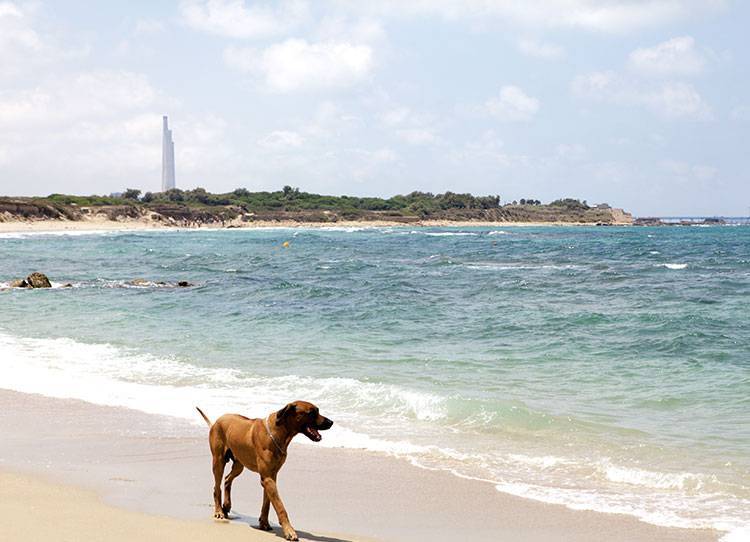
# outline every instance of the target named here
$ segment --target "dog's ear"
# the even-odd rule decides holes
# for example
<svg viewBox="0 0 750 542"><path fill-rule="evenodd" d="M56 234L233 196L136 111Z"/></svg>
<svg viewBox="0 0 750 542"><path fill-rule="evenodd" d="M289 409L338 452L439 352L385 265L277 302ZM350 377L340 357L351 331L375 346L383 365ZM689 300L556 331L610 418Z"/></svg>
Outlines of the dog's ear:
<svg viewBox="0 0 750 542"><path fill-rule="evenodd" d="M279 425L283 422L286 417L290 415L295 413L296 407L294 403L289 403L284 407L276 413L276 424Z"/></svg>

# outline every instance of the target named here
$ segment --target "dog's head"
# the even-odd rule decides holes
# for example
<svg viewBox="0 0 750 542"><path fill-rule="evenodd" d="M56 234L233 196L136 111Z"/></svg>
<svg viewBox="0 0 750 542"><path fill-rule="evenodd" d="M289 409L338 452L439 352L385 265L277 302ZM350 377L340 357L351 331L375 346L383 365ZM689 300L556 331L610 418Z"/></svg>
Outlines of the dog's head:
<svg viewBox="0 0 750 542"><path fill-rule="evenodd" d="M333 421L321 415L317 406L305 401L295 401L288 404L276 413L276 425L280 426L284 426L291 432L292 436L298 433L302 433L314 442L319 442L322 438L319 431L328 429L333 425Z"/></svg>

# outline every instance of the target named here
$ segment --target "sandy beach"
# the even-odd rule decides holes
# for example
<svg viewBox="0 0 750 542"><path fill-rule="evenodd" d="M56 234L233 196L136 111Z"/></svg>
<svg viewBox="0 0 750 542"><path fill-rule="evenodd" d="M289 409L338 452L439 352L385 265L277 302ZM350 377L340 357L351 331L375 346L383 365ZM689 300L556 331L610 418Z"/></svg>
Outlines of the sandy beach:
<svg viewBox="0 0 750 542"><path fill-rule="evenodd" d="M87 219L79 221L54 220L16 221L0 222L0 233L55 233L66 232L136 231L151 230L174 231L182 229L241 229L264 228L372 228L395 227L534 227L545 226L594 226L590 223L560 222L497 222L429 220L410 222L386 221L349 221L325 222L267 221L243 222L239 220L227 223L223 226L219 224L208 224L192 228L167 226L160 222L147 220L115 221L111 220Z"/></svg>
<svg viewBox="0 0 750 542"><path fill-rule="evenodd" d="M49 541L74 542L82 540L120 542L136 540L143 541L178 540L206 541L217 540L255 542L279 540L274 534L248 529L239 523L218 524L207 521L185 521L167 517L142 514L106 505L92 492L69 486L56 485L39 479L7 472L0 472L0 518L3 540ZM311 535L311 540L336 540L336 538Z"/></svg>
<svg viewBox="0 0 750 542"><path fill-rule="evenodd" d="M280 538L248 528L256 522L261 496L256 475L246 472L236 481L232 524L218 524L211 522L211 477L205 431L200 425L126 409L98 406L76 400L55 399L3 390L0 394L0 425L4 438L0 442L0 538L7 540L121 540L184 539L271 540ZM303 539L321 541L477 540L580 541L717 541L717 532L656 527L627 516L578 511L506 495L495 490L491 484L459 478L450 474L416 468L402 460L362 451L330 449L295 442L278 481L293 523ZM32 520L17 521L31 510L36 512Z"/></svg>

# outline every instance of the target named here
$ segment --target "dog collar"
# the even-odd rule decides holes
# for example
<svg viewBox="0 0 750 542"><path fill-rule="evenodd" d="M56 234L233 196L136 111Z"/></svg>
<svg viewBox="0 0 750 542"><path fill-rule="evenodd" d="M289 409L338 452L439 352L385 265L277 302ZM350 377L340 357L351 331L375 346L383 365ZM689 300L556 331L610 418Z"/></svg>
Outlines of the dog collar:
<svg viewBox="0 0 750 542"><path fill-rule="evenodd" d="M276 447L282 455L286 455L286 453L281 447L277 440L272 433L269 425L269 421L267 417L264 420L264 424L267 431L268 435Z"/></svg>

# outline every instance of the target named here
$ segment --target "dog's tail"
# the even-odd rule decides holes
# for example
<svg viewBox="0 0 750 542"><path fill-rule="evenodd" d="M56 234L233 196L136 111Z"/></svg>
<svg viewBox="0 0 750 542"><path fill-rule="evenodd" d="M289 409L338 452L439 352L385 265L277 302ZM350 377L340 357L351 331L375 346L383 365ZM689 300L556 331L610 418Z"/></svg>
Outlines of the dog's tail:
<svg viewBox="0 0 750 542"><path fill-rule="evenodd" d="M212 426L212 422L210 420L206 415L200 408L196 406L196 409L200 414L206 422L209 427L211 427Z"/></svg>

